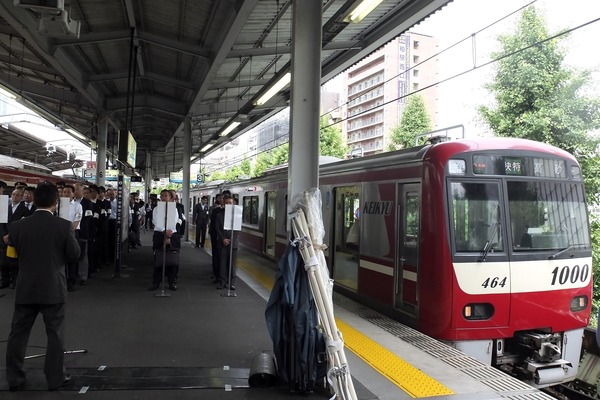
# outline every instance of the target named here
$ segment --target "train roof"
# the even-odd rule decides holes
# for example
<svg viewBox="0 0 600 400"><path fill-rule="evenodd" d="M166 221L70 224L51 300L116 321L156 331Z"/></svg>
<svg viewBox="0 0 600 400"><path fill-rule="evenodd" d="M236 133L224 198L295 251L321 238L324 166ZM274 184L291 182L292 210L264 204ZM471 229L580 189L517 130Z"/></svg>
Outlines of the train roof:
<svg viewBox="0 0 600 400"><path fill-rule="evenodd" d="M324 174L335 173L342 169L346 171L361 170L411 163L435 162L444 164L449 158L459 153L480 151L485 152L497 150L508 150L518 152L527 152L532 151L545 153L551 156L565 158L576 161L573 155L561 149L548 144L524 139L491 137L493 138L483 138L461 139L443 142L382 153L370 156L343 160L333 160L329 159L324 163L320 163L320 172ZM260 181L281 174L287 174L288 168L287 163L280 166L275 167L259 177L230 182L221 181L209 182L200 188L213 188L217 186L225 187L229 184L236 185Z"/></svg>

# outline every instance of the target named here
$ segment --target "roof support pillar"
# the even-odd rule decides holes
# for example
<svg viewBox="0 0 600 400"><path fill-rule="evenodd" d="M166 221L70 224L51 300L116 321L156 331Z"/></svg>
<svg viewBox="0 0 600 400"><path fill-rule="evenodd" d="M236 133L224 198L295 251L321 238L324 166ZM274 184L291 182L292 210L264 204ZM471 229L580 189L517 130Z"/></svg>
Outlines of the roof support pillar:
<svg viewBox="0 0 600 400"><path fill-rule="evenodd" d="M144 199L146 203L150 203L150 194L152 187L152 182L153 178L152 173L152 160L150 151L146 149L145 167L146 167L144 176L145 188L145 195Z"/></svg>
<svg viewBox="0 0 600 400"><path fill-rule="evenodd" d="M190 221L188 220L190 208L190 170L191 148L191 130L191 119L189 115L187 115L184 120L183 145L183 158L182 163L183 169L183 173L182 196L181 201L184 206L185 217L187 221L184 233L184 240L188 241L189 237L188 233Z"/></svg>
<svg viewBox="0 0 600 400"><path fill-rule="evenodd" d="M322 0L304 0L294 1L293 6L291 84L291 111L289 151L288 194L288 210L293 205L294 197L304 191L314 187L318 187L319 161L319 125L320 103L322 16Z"/></svg>
<svg viewBox="0 0 600 400"><path fill-rule="evenodd" d="M107 145L107 141L108 119L106 114L101 114L99 119L98 126L98 135L96 143L97 152L96 157L96 184L99 186L104 186L105 184L106 163Z"/></svg>

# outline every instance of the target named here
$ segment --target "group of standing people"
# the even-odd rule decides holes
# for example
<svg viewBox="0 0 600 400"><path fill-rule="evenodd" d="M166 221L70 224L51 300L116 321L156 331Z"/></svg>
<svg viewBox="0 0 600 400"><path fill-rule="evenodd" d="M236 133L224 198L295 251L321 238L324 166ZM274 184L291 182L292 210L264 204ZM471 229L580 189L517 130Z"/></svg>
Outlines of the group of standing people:
<svg viewBox="0 0 600 400"><path fill-rule="evenodd" d="M17 221L32 215L36 208L33 202L33 194L34 188L28 187L25 183L17 182L12 190L7 185L4 181L0 181L0 195L10 195L8 202L8 212L6 216L6 223L0 223L0 233L2 248L0 252L0 279L1 277L0 289L10 288L14 289L19 270L18 258L11 257L10 251L8 251L8 231L13 222Z"/></svg>
<svg viewBox="0 0 600 400"><path fill-rule="evenodd" d="M115 189L106 190L103 186L91 185L87 186L81 182L73 185L58 182L57 187L60 197L70 199L68 214L64 209L60 214L71 222L80 248L80 257L76 260L69 263L67 267L67 282L69 291L75 290L76 283L85 286L90 278L104 266L108 265L114 261L115 233L111 228L117 226L109 220L115 221L117 203Z"/></svg>

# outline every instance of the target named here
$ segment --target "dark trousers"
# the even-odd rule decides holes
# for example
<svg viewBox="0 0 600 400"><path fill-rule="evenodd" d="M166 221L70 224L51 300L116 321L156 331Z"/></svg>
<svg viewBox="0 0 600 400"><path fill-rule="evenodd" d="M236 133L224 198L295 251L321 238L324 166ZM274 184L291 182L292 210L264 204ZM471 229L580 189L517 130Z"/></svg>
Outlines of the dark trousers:
<svg viewBox="0 0 600 400"><path fill-rule="evenodd" d="M0 265L0 276L2 281L1 286L2 287L8 287L10 283L11 279L10 276L10 272L9 268L4 266ZM0 255L0 262L2 262L3 255Z"/></svg>
<svg viewBox="0 0 600 400"><path fill-rule="evenodd" d="M220 252L221 254L220 247L218 244L217 235L216 234L212 235L211 235L212 257L212 266L213 276L217 279L218 279L220 272Z"/></svg>
<svg viewBox="0 0 600 400"><path fill-rule="evenodd" d="M220 254L220 268L218 278L219 282L222 286L229 285L235 285L236 275L236 267L237 249L231 250L230 246L219 248ZM231 276L229 269L231 266Z"/></svg>
<svg viewBox="0 0 600 400"><path fill-rule="evenodd" d="M88 277L90 277L97 272L98 268L98 250L96 240L95 238L89 238L88 241L87 255L88 259Z"/></svg>
<svg viewBox="0 0 600 400"><path fill-rule="evenodd" d="M15 285L16 283L18 272L18 259L6 257L3 253L3 257L0 257L0 261L2 264L0 267L0 275L2 279L2 287L6 287L10 285Z"/></svg>
<svg viewBox="0 0 600 400"><path fill-rule="evenodd" d="M176 282L176 275L179 264L179 251L167 251L165 254L162 250L156 250L155 254L153 280L153 285L158 285L162 282L163 272L163 261L164 263L164 274L166 275L168 284L173 286Z"/></svg>
<svg viewBox="0 0 600 400"><path fill-rule="evenodd" d="M207 225L206 223L200 223L196 225L196 235L195 242L196 246L202 245L200 246L204 247L206 237Z"/></svg>
<svg viewBox="0 0 600 400"><path fill-rule="evenodd" d="M9 386L17 386L24 383L26 378L24 366L25 355L32 327L38 314L42 313L47 335L47 344L44 370L49 389L57 389L63 382L66 371L64 367L64 329L65 303L59 304L15 304L11 330L8 340L6 354L6 370Z"/></svg>

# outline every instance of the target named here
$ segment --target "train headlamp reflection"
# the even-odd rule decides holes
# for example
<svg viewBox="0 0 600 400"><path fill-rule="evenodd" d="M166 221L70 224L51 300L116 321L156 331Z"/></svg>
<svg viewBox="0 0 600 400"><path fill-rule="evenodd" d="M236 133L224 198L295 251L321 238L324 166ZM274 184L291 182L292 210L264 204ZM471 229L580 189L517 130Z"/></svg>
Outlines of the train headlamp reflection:
<svg viewBox="0 0 600 400"><path fill-rule="evenodd" d="M494 312L494 308L492 304L486 303L473 303L471 304L467 304L463 309L463 317L468 320L485 320L491 318Z"/></svg>
<svg viewBox="0 0 600 400"><path fill-rule="evenodd" d="M580 311L586 309L588 304L588 297L584 295L580 296L578 296L574 297L571 301L570 306L571 311Z"/></svg>

